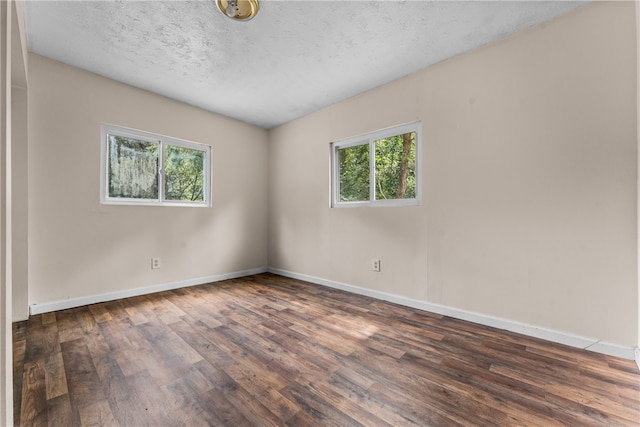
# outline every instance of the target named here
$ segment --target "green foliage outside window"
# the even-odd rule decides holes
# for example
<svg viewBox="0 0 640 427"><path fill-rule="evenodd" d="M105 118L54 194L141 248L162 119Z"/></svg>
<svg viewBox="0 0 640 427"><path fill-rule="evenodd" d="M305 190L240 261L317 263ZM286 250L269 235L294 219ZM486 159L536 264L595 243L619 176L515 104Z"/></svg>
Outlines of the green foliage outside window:
<svg viewBox="0 0 640 427"><path fill-rule="evenodd" d="M164 181L164 189L163 200L175 202L205 202L205 178L206 152L203 150L164 143L108 134L108 168L107 172L108 188L108 197L116 199L131 199L153 201L160 201L159 186L161 173ZM158 169L161 148L164 154L162 171Z"/></svg>
<svg viewBox="0 0 640 427"><path fill-rule="evenodd" d="M372 167L374 168L375 184L374 200L411 199L416 198L416 132L411 132L372 141L375 154L374 165L371 164L369 143L342 148L338 148L339 202L369 201L371 197L370 180Z"/></svg>
<svg viewBox="0 0 640 427"><path fill-rule="evenodd" d="M113 135L109 135L108 191L109 197L116 198L149 199L158 199L158 153L159 147L158 143L123 137Z"/></svg>
<svg viewBox="0 0 640 427"><path fill-rule="evenodd" d="M365 144L338 149L340 181L340 201L356 201L369 200L370 191L369 184L370 167L369 154L369 145Z"/></svg>
<svg viewBox="0 0 640 427"><path fill-rule="evenodd" d="M168 145L165 149L165 197L167 200L190 201L204 201L204 152L188 148Z"/></svg>
<svg viewBox="0 0 640 427"><path fill-rule="evenodd" d="M375 180L376 200L389 199L394 199L415 198L415 132L405 134L377 140L374 142L376 155L375 164Z"/></svg>

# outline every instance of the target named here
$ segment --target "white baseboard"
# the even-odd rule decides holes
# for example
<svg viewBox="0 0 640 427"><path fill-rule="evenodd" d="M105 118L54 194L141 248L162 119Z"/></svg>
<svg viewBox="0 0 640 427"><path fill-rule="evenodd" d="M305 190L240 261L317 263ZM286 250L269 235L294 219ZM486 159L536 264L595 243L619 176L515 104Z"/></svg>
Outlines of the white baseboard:
<svg viewBox="0 0 640 427"><path fill-rule="evenodd" d="M409 298L401 296L342 283L307 275L274 268L261 267L254 269L180 281L116 292L88 296L39 304L32 304L29 308L29 314L34 315L136 296L248 276L268 272L374 298L422 310L484 325L579 348L636 361L640 370L640 349L604 342L597 339L584 337L486 315Z"/></svg>
<svg viewBox="0 0 640 427"><path fill-rule="evenodd" d="M584 337L495 317L413 299L375 290L368 289L307 275L274 268L268 268L269 272L280 275L354 293L418 309L509 331L549 341L608 355L636 361L640 369L640 351L636 348L623 346L591 338Z"/></svg>
<svg viewBox="0 0 640 427"><path fill-rule="evenodd" d="M29 310L30 315L34 315L88 305L103 302L169 290L193 286L253 275L263 273L267 271L266 267L217 275L186 280L121 291L88 296L44 303L30 305Z"/></svg>

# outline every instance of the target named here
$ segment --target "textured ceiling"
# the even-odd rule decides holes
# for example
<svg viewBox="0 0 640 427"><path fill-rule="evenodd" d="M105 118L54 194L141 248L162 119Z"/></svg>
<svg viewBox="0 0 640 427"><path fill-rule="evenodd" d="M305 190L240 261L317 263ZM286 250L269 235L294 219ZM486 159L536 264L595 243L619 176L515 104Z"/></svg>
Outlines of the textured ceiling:
<svg viewBox="0 0 640 427"><path fill-rule="evenodd" d="M29 51L144 89L268 129L459 54L570 11L584 2L542 1L289 1L261 0L261 10L257 17L247 22L235 22L222 15L211 1L27 1L25 11Z"/></svg>

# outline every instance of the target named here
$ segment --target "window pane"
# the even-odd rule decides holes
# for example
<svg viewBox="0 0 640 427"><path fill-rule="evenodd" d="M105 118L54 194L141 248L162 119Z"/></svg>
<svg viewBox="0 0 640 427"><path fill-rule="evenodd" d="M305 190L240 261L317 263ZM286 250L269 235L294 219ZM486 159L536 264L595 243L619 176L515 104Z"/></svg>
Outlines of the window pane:
<svg viewBox="0 0 640 427"><path fill-rule="evenodd" d="M375 140L375 196L376 200L391 199L410 199L416 197L416 191L415 172L416 168L415 155L415 132Z"/></svg>
<svg viewBox="0 0 640 427"><path fill-rule="evenodd" d="M108 171L108 196L112 198L125 198L158 200L158 150L160 145L156 142L152 142L112 135L108 135L109 148Z"/></svg>
<svg viewBox="0 0 640 427"><path fill-rule="evenodd" d="M369 145L365 144L338 149L339 175L339 201L343 202L348 201L368 201L370 198L369 182L370 178L369 149Z"/></svg>
<svg viewBox="0 0 640 427"><path fill-rule="evenodd" d="M165 149L165 199L175 201L191 201L204 202L204 173L205 151L177 146L167 145Z"/></svg>

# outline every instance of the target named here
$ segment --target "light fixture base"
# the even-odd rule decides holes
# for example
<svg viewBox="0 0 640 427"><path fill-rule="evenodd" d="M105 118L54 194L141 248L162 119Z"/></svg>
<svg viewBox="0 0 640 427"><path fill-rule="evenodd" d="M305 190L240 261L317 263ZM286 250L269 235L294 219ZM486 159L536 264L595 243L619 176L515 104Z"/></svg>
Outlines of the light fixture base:
<svg viewBox="0 0 640 427"><path fill-rule="evenodd" d="M216 5L222 14L236 21L247 21L256 16L259 10L259 4L258 0L215 0Z"/></svg>

